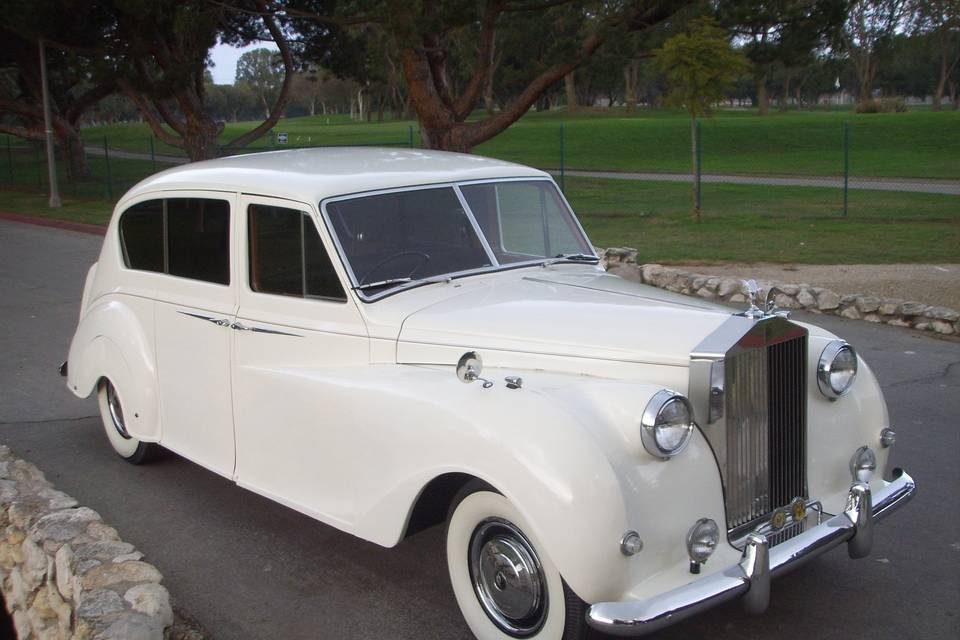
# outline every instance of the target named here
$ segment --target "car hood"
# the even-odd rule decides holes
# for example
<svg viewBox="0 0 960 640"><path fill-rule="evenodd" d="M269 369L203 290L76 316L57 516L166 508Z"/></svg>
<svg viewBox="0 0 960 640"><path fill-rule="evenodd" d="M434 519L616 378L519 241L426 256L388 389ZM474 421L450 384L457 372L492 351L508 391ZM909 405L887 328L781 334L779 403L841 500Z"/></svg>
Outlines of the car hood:
<svg viewBox="0 0 960 640"><path fill-rule="evenodd" d="M549 268L502 273L485 281L485 286L470 287L461 293L442 299L409 314L404 320L398 337L397 358L400 363L450 364L451 349L522 353L681 366L687 365L691 350L730 316L730 309L633 282L597 270Z"/></svg>

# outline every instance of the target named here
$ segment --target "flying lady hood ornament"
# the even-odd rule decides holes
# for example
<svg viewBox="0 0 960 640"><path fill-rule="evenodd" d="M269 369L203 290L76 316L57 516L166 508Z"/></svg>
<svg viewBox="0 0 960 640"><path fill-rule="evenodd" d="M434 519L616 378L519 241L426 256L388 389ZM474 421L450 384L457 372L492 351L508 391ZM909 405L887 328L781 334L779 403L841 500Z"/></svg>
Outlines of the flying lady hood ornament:
<svg viewBox="0 0 960 640"><path fill-rule="evenodd" d="M761 297L762 290L754 279L741 280L742 286L741 290L747 297L750 307L738 315L754 319L761 319L774 316L788 318L790 314L789 310L777 309L775 301L776 295L784 292L774 285L766 289L766 295Z"/></svg>

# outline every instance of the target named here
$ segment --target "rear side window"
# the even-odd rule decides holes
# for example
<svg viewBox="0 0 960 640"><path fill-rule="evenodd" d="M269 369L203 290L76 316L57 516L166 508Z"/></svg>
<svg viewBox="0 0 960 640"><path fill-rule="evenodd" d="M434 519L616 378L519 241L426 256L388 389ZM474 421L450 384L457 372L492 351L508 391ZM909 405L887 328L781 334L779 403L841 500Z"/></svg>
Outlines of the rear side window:
<svg viewBox="0 0 960 640"><path fill-rule="evenodd" d="M120 220L121 245L126 266L133 269L164 273L163 204L163 200L149 200L135 205L125 211Z"/></svg>
<svg viewBox="0 0 960 640"><path fill-rule="evenodd" d="M174 198L166 200L167 272L171 275L225 285L230 283L229 264L229 203L223 200L192 198Z"/></svg>
<svg viewBox="0 0 960 640"><path fill-rule="evenodd" d="M228 286L230 279L230 204L225 200L202 198L171 198L146 201L133 206L123 213L120 220L121 245L125 264L128 268L156 272Z"/></svg>
<svg viewBox="0 0 960 640"><path fill-rule="evenodd" d="M262 205L250 205L248 209L249 276L251 289L257 292L300 297L346 300L346 296L314 224L311 218L304 212L292 209Z"/></svg>

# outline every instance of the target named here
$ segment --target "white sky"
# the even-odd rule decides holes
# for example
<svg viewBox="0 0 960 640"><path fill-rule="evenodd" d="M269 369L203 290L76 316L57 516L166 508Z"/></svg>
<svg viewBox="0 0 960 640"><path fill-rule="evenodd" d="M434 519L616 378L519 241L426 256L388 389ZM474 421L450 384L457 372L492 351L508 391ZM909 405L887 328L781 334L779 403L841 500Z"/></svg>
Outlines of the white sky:
<svg viewBox="0 0 960 640"><path fill-rule="evenodd" d="M211 70L215 84L233 84L235 79L237 61L244 52L260 48L267 48L273 50L277 50L276 44L270 40L265 42L254 43L242 48L238 48L227 45L217 44L211 51L211 55L214 65Z"/></svg>

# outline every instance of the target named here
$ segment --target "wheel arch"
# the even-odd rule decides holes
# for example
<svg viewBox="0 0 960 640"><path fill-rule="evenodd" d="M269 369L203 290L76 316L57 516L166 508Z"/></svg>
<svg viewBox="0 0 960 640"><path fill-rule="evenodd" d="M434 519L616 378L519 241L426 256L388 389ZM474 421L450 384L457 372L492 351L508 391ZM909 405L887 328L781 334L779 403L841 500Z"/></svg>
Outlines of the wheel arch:
<svg viewBox="0 0 960 640"><path fill-rule="evenodd" d="M156 372L155 353L152 341L152 302L137 300L134 305L142 308L135 309L124 302L114 299L95 306L85 314L74 336L69 352L67 386L72 393L84 398L97 391L103 379L109 379L119 393L124 404L129 434L146 442L157 442L160 437L159 401L156 390ZM144 327L143 318L148 326Z"/></svg>

